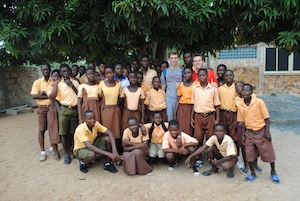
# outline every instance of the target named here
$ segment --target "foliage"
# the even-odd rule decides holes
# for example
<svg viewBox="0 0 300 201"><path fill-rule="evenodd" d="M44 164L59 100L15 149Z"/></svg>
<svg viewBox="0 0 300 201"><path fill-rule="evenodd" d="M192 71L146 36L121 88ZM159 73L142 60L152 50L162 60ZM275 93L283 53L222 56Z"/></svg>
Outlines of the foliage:
<svg viewBox="0 0 300 201"><path fill-rule="evenodd" d="M167 47L172 47L182 50L187 50L201 52L214 52L225 48L229 48L235 45L254 44L260 42L271 43L291 51L299 52L300 32L300 4L298 0L103 0L99 1L93 0L58 0L54 1L46 0L4 0L0 9L0 37L5 43L5 51L0 50L1 63L21 63L28 60L37 63L45 61L63 61L68 60L75 61L86 58L88 60L108 60L113 61L121 58L121 56L129 52L136 52L140 54L151 53L151 48L155 45L163 50Z"/></svg>

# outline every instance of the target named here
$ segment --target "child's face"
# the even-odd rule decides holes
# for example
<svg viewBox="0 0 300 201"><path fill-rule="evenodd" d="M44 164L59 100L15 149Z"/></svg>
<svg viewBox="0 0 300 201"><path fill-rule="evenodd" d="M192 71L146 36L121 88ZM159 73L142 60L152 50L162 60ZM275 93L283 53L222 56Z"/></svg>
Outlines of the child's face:
<svg viewBox="0 0 300 201"><path fill-rule="evenodd" d="M226 74L225 72L224 77L225 83L229 84L233 83L234 75L231 71L226 71Z"/></svg>
<svg viewBox="0 0 300 201"><path fill-rule="evenodd" d="M201 56L195 56L193 59L193 64L196 68L198 70L202 68L204 63L204 61L203 61Z"/></svg>
<svg viewBox="0 0 300 201"><path fill-rule="evenodd" d="M223 126L216 126L216 128L214 130L214 134L217 136L218 140L222 140L223 139L225 134L225 130Z"/></svg>
<svg viewBox="0 0 300 201"><path fill-rule="evenodd" d="M97 72L95 72L95 77L94 77L96 85L97 84L101 83L100 82L100 74Z"/></svg>
<svg viewBox="0 0 300 201"><path fill-rule="evenodd" d="M192 79L192 70L190 69L185 69L184 74L184 78L188 81Z"/></svg>
<svg viewBox="0 0 300 201"><path fill-rule="evenodd" d="M67 67L63 67L62 69L61 67L60 73L63 78L69 78L70 74L70 69Z"/></svg>
<svg viewBox="0 0 300 201"><path fill-rule="evenodd" d="M198 72L198 78L201 83L206 83L207 81L207 77L208 75L206 74L208 73L203 70L202 70Z"/></svg>
<svg viewBox="0 0 300 201"><path fill-rule="evenodd" d="M85 72L85 68L84 67L80 67L79 70L79 72L82 76Z"/></svg>
<svg viewBox="0 0 300 201"><path fill-rule="evenodd" d="M143 75L141 74L137 74L137 81L139 85L141 85L143 81Z"/></svg>
<svg viewBox="0 0 300 201"><path fill-rule="evenodd" d="M128 70L125 68L123 68L123 73L122 73L124 77L127 77L128 75Z"/></svg>
<svg viewBox="0 0 300 201"><path fill-rule="evenodd" d="M91 128L94 127L95 123L95 114L93 113L88 113L84 118L85 123L86 121L87 126Z"/></svg>
<svg viewBox="0 0 300 201"><path fill-rule="evenodd" d="M60 76L58 72L54 72L52 75L52 79L55 81L59 79Z"/></svg>
<svg viewBox="0 0 300 201"><path fill-rule="evenodd" d="M48 66L49 65L43 65L41 68L42 73L44 77L49 77L51 70Z"/></svg>
<svg viewBox="0 0 300 201"><path fill-rule="evenodd" d="M241 95L242 93L241 94L242 90L243 84L239 82L238 81L235 85L235 89L237 93Z"/></svg>
<svg viewBox="0 0 300 201"><path fill-rule="evenodd" d="M78 73L78 68L75 66L71 68L73 78L74 77L76 77Z"/></svg>
<svg viewBox="0 0 300 201"><path fill-rule="evenodd" d="M95 72L91 70L88 70L86 73L87 78L89 82L94 82L95 80Z"/></svg>
<svg viewBox="0 0 300 201"><path fill-rule="evenodd" d="M224 76L225 72L225 67L223 66L219 66L217 69L217 74L219 78Z"/></svg>
<svg viewBox="0 0 300 201"><path fill-rule="evenodd" d="M141 63L142 67L144 68L148 68L149 66L149 59L147 57L143 57L145 58L142 58Z"/></svg>
<svg viewBox="0 0 300 201"><path fill-rule="evenodd" d="M187 65L191 65L192 63L192 58L190 53L186 53L185 55L184 53L184 63Z"/></svg>
<svg viewBox="0 0 300 201"><path fill-rule="evenodd" d="M176 125L172 125L170 126L169 126L168 130L171 135L175 140L179 134L180 130L179 132L179 127Z"/></svg>
<svg viewBox="0 0 300 201"><path fill-rule="evenodd" d="M242 94L244 98L244 99L249 100L252 94L252 91L250 86L246 85L245 84L242 88Z"/></svg>
<svg viewBox="0 0 300 201"><path fill-rule="evenodd" d="M162 115L158 113L157 113L155 114L154 114L153 118L153 122L157 125L163 124L162 123Z"/></svg>
<svg viewBox="0 0 300 201"><path fill-rule="evenodd" d="M161 72L169 67L168 66L166 63L162 63L161 66Z"/></svg>
<svg viewBox="0 0 300 201"><path fill-rule="evenodd" d="M161 66L156 66L155 69L157 73L161 73L162 71Z"/></svg>
<svg viewBox="0 0 300 201"><path fill-rule="evenodd" d="M133 66L131 67L135 70L133 71L138 71L139 69L139 62L137 61L133 61L131 66Z"/></svg>
<svg viewBox="0 0 300 201"><path fill-rule="evenodd" d="M128 121L128 126L129 128L133 133L137 133L138 131L138 127L139 129L138 122L134 119L132 119Z"/></svg>
<svg viewBox="0 0 300 201"><path fill-rule="evenodd" d="M100 64L98 68L100 73L104 73L105 68L105 64Z"/></svg>
<svg viewBox="0 0 300 201"><path fill-rule="evenodd" d="M116 65L115 68L115 74L118 76L122 76L123 70L123 69L122 65Z"/></svg>
<svg viewBox="0 0 300 201"><path fill-rule="evenodd" d="M128 76L128 78L131 86L132 85L136 85L137 83L137 78L136 74L132 73L131 72Z"/></svg>
<svg viewBox="0 0 300 201"><path fill-rule="evenodd" d="M112 69L110 68L106 68L105 71L105 76L109 81L110 79L110 81L114 79L114 73Z"/></svg>
<svg viewBox="0 0 300 201"><path fill-rule="evenodd" d="M177 54L173 54L175 55L170 55L169 60L171 65L175 67L178 66L178 61L179 59Z"/></svg>
<svg viewBox="0 0 300 201"><path fill-rule="evenodd" d="M156 89L160 88L161 83L160 78L155 78L154 80L153 78L152 84L154 89Z"/></svg>

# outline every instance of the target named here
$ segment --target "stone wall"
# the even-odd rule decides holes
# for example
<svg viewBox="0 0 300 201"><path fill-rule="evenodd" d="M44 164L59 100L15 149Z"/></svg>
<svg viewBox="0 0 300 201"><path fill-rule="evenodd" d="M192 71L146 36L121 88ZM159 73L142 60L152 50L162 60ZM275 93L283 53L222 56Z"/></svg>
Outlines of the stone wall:
<svg viewBox="0 0 300 201"><path fill-rule="evenodd" d="M264 94L269 94L273 93L280 94L285 94L300 95L300 76L298 75L264 75Z"/></svg>
<svg viewBox="0 0 300 201"><path fill-rule="evenodd" d="M34 80L42 76L39 68L29 67L0 67L0 110L9 108L26 104L32 106L37 104L32 98L30 94L31 88Z"/></svg>

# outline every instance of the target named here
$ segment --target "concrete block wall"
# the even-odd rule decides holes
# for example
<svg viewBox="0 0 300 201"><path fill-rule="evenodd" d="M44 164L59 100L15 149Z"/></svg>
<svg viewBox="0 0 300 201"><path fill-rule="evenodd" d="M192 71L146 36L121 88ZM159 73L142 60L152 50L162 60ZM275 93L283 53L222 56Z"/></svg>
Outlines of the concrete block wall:
<svg viewBox="0 0 300 201"><path fill-rule="evenodd" d="M0 67L0 110L9 108L26 104L32 106L36 105L36 102L32 98L30 94L31 88L34 81L35 80L42 76L41 71L40 73L40 68L30 67L21 67Z"/></svg>

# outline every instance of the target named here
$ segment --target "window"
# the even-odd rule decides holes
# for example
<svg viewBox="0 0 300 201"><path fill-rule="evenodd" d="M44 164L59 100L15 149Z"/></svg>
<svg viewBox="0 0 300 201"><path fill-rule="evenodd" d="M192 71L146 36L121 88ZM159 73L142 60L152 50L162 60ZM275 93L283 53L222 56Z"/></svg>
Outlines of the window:
<svg viewBox="0 0 300 201"><path fill-rule="evenodd" d="M218 58L221 60L230 59L256 59L257 57L257 48L255 47L238 47L235 49L227 50L223 50L219 52Z"/></svg>
<svg viewBox="0 0 300 201"><path fill-rule="evenodd" d="M293 53L289 55L287 52L282 49L270 48L266 48L265 71L268 72L291 72L296 71L300 72L300 56L299 54L295 54Z"/></svg>

